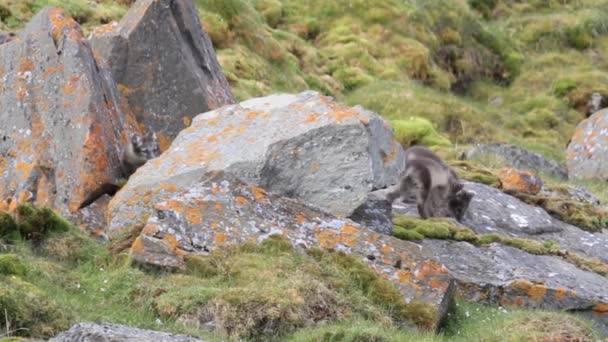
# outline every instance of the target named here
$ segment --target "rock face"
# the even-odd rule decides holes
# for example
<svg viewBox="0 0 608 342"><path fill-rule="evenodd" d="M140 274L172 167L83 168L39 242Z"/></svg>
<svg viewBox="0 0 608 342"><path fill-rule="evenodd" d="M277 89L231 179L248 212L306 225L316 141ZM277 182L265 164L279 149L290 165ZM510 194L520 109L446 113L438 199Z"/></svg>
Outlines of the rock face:
<svg viewBox="0 0 608 342"><path fill-rule="evenodd" d="M0 45L8 42L14 39L16 35L12 32L0 32Z"/></svg>
<svg viewBox="0 0 608 342"><path fill-rule="evenodd" d="M299 201L267 192L261 188L243 183L233 176L220 172L201 178L199 182L181 189L175 188L165 199L155 202L154 211L147 221L140 236L134 242L131 250L133 258L140 262L174 268L185 268L184 254L205 255L211 250L252 240L260 242L274 234L280 234L289 239L295 247L304 248L318 247L328 250L341 251L358 256L378 273L392 282L403 294L406 302L421 301L437 309L436 321L432 325L436 328L445 315L452 296L452 281L444 267L417 245L375 232L346 219L339 219L329 214Z"/></svg>
<svg viewBox="0 0 608 342"><path fill-rule="evenodd" d="M423 246L439 257L456 279L459 293L470 300L506 306L520 306L558 310L567 310L585 314L596 321L599 327L608 334L608 318L606 314L608 301L608 278L594 273L581 270L569 263L556 257L533 255L515 248L496 244L478 248L465 242L454 242L435 240L424 240Z"/></svg>
<svg viewBox="0 0 608 342"><path fill-rule="evenodd" d="M603 109L595 113L588 118L584 120L578 125L567 149L567 161L568 173L570 177L584 179L597 179L604 180L608 179L608 109Z"/></svg>
<svg viewBox="0 0 608 342"><path fill-rule="evenodd" d="M568 174L565 168L537 153L531 152L512 145L504 144L479 144L462 155L463 159L481 158L485 156L501 158L507 165L517 169L549 174L555 177L567 180Z"/></svg>
<svg viewBox="0 0 608 342"><path fill-rule="evenodd" d="M529 194L535 194L539 193L542 187L542 180L537 176L530 172L509 168L504 168L499 171L498 176L502 184L502 188L505 190L517 191Z"/></svg>
<svg viewBox="0 0 608 342"><path fill-rule="evenodd" d="M36 15L15 40L2 45L0 49L0 154L0 198L10 200L0 204L0 210L9 209L19 202L29 201L59 209L64 215L74 211L84 202L88 195L106 183L116 184L120 177L120 146L124 146L129 125L128 116L119 110L116 90L111 78L99 71L92 52L77 23L58 8L46 8Z"/></svg>
<svg viewBox="0 0 608 342"><path fill-rule="evenodd" d="M359 107L352 108L344 106L316 92L306 92L295 95L283 94L249 100L237 105L228 106L197 116L190 127L181 132L167 151L138 170L110 202L109 230L112 234L134 224L141 223L143 217L151 211L150 204L155 203L169 188L194 185L201 177L211 171L221 170L273 192L302 200L340 216L347 217L366 201L369 191L395 183L404 166L403 149L394 139L389 125L376 114Z"/></svg>
<svg viewBox="0 0 608 342"><path fill-rule="evenodd" d="M95 30L90 40L96 54L102 65L110 68L119 89L126 98L131 109L139 121L144 123L157 133L162 150L166 149L172 140L181 130L189 125L192 118L196 115L234 102L230 88L217 60L210 38L203 30L198 15L198 11L190 0L138 0L119 23L106 25Z"/></svg>
<svg viewBox="0 0 608 342"><path fill-rule="evenodd" d="M393 228L392 217L392 204L376 191L369 194L367 201L363 203L360 207L358 207L350 217L354 221L377 232L388 235L392 235Z"/></svg>
<svg viewBox="0 0 608 342"><path fill-rule="evenodd" d="M78 323L70 328L67 332L63 332L48 341L51 342L112 342L116 341L125 342L138 342L142 341L157 342L203 342L205 341L188 336L135 328L117 324L101 323Z"/></svg>

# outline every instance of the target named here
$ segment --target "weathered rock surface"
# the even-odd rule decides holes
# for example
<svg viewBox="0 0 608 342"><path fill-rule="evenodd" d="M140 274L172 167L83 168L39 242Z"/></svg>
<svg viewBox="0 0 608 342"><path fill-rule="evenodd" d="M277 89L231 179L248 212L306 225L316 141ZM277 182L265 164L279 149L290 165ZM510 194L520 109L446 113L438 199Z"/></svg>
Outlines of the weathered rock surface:
<svg viewBox="0 0 608 342"><path fill-rule="evenodd" d="M581 270L572 264L556 257L533 255L515 248L494 244L479 248L465 242L454 242L438 240L423 240L422 245L440 258L456 279L458 293L471 300L507 306L511 305L558 310L567 310L586 313L588 317L593 318L601 329L608 334L608 315L605 314L608 307L608 278L594 273Z"/></svg>
<svg viewBox="0 0 608 342"><path fill-rule="evenodd" d="M569 176L573 178L586 179L597 179L604 180L608 179L608 109L604 109L595 113L588 118L584 120L578 125L567 149L567 166Z"/></svg>
<svg viewBox="0 0 608 342"><path fill-rule="evenodd" d="M438 312L435 328L445 314L452 295L452 281L444 267L417 245L375 232L347 219L341 219L294 199L279 196L252 185L248 185L233 177L220 172L202 179L198 183L189 185L186 189L175 190L172 194L154 204L154 212L149 218L141 233L132 245L132 255L136 261L167 267L185 268L184 254L206 255L209 251L229 245L238 244L248 241L262 241L274 234L280 234L288 238L296 248L319 247L328 250L341 251L358 256L377 272L392 282L403 294L406 302L421 301L435 308Z"/></svg>
<svg viewBox="0 0 608 342"><path fill-rule="evenodd" d="M561 197L571 201L587 203L591 204L599 208L602 205L598 199L586 189L581 187L577 187L566 185L558 189L554 189L543 187L539 193L539 195L549 197Z"/></svg>
<svg viewBox="0 0 608 342"><path fill-rule="evenodd" d="M153 342L205 342L202 340L185 335L174 334L130 327L124 325L105 323L78 323L70 328L67 332L63 332L48 341L51 342L138 342L142 341Z"/></svg>
<svg viewBox="0 0 608 342"><path fill-rule="evenodd" d="M479 144L470 150L464 153L463 159L481 158L485 156L501 158L507 165L517 169L549 174L555 177L567 180L568 174L565 168L553 161L549 160L540 154L523 149L512 145L504 144Z"/></svg>
<svg viewBox="0 0 608 342"><path fill-rule="evenodd" d="M392 235L393 226L392 219L392 204L376 192L373 192L368 195L368 199L359 207L358 207L350 217L352 220L377 232L388 235Z"/></svg>
<svg viewBox="0 0 608 342"><path fill-rule="evenodd" d="M544 209L526 204L518 199L492 187L477 183L465 182L465 190L475 193L462 224L471 228L479 234L495 233L507 236L525 238L540 241L552 241L558 243L561 248L576 252L588 257L595 257L608 263L608 236L607 232L590 233L556 219L547 213ZM393 213L418 216L415 204L395 202L392 209Z"/></svg>
<svg viewBox="0 0 608 342"><path fill-rule="evenodd" d="M348 107L310 90L296 95L285 94L253 99L237 105L228 106L197 116L190 127L181 132L168 150L139 169L110 202L109 231L114 233L142 221L143 217L151 211L150 204L155 203L168 189L195 184L202 176L211 171L221 170L276 193L301 199L337 215L347 217L366 201L371 190L395 183L404 166L403 150L395 140L389 124L374 113L359 107Z"/></svg>
<svg viewBox="0 0 608 342"><path fill-rule="evenodd" d="M0 44L3 44L8 42L12 40L16 37L16 34L12 32L0 32Z"/></svg>
<svg viewBox="0 0 608 342"><path fill-rule="evenodd" d="M189 125L193 116L234 102L230 88L218 62L210 38L202 28L196 8L191 0L138 0L118 24L109 24L95 30L90 40L98 59L102 65L110 68L119 89L126 98L131 109L139 121L144 123L157 133L161 149L164 151L181 130Z"/></svg>
<svg viewBox="0 0 608 342"><path fill-rule="evenodd" d="M517 191L529 194L535 194L539 193L543 185L542 180L537 176L531 172L509 168L502 168L498 174L504 190L508 190Z"/></svg>
<svg viewBox="0 0 608 342"><path fill-rule="evenodd" d="M19 202L30 201L55 208L66 214L73 212L84 202L88 195L105 183L117 183L120 177L120 148L126 140L126 132L129 128L128 116L119 110L116 89L111 79L99 71L92 52L77 23L58 8L46 8L36 15L15 40L3 45L0 49L0 146L0 198L7 201L0 203L0 211Z"/></svg>

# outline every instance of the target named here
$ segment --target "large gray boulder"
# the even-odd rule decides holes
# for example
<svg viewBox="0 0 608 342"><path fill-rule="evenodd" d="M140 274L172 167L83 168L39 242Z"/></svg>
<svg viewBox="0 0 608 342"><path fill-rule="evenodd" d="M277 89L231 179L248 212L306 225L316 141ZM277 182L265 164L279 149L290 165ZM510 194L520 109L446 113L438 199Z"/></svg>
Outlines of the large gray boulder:
<svg viewBox="0 0 608 342"><path fill-rule="evenodd" d="M469 150L462 154L462 159L489 158L496 158L503 161L507 165L517 169L537 172L551 175L556 178L565 179L568 177L566 169L554 161L548 159L538 153L532 152L512 145L495 143L493 144L478 144Z"/></svg>
<svg viewBox="0 0 608 342"><path fill-rule="evenodd" d="M65 214L75 212L89 195L105 184L116 184L121 176L120 160L121 148L127 141L126 132L133 128L118 105L117 92L112 80L99 70L90 47L77 23L58 8L45 8L32 19L16 39L2 45L0 49L0 159L1 180L0 191L0 210L14 208L16 203L28 201L55 208Z"/></svg>
<svg viewBox="0 0 608 342"><path fill-rule="evenodd" d="M198 11L191 0L138 0L118 24L111 24L101 27L94 31L90 40L97 57L103 67L109 67L119 89L126 98L129 106L139 121L144 123L157 133L162 150L166 149L172 140L181 130L189 125L192 118L196 115L234 102L230 88L219 64L210 39L202 28L199 18Z"/></svg>
<svg viewBox="0 0 608 342"><path fill-rule="evenodd" d="M181 132L167 151L138 170L110 202L109 229L111 234L138 223L151 211L150 204L162 197L167 187L187 187L193 185L204 175L212 171L222 171L281 195L297 198L342 217L348 217L366 201L370 191L395 183L404 166L403 150L395 140L389 124L376 114L359 107L347 107L316 92L308 91L296 95L288 94L276 95L248 100L237 105L227 106L197 116L190 127Z"/></svg>
<svg viewBox="0 0 608 342"><path fill-rule="evenodd" d="M73 326L67 331L60 333L55 337L50 339L49 342L138 342L142 341L151 342L203 342L205 341L185 335L175 334L129 327L124 325L107 323L78 323Z"/></svg>
<svg viewBox="0 0 608 342"><path fill-rule="evenodd" d="M603 109L595 113L588 118L579 123L572 137L567 149L566 159L569 176L573 178L586 179L595 179L604 180L608 179L608 109Z"/></svg>
<svg viewBox="0 0 608 342"><path fill-rule="evenodd" d="M130 255L138 262L169 268L182 269L186 267L186 257L190 255L203 256L214 250L251 241L260 242L275 234L285 236L296 249L319 248L330 251L339 251L351 254L370 266L374 271L389 280L402 294L406 302L423 302L436 313L426 327L438 328L453 298L453 282L446 270L434 257L418 245L376 232L347 219L342 219L295 199L286 198L252 185L243 183L234 176L221 172L201 176L199 180L185 187L167 186L164 198L151 203L154 209L132 246Z"/></svg>

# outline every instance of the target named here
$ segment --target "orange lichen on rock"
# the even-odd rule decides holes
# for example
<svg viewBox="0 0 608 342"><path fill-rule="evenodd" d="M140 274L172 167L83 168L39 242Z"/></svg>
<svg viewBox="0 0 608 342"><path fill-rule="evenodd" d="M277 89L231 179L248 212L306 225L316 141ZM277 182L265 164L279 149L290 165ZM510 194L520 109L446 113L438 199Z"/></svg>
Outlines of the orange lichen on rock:
<svg viewBox="0 0 608 342"><path fill-rule="evenodd" d="M568 290L564 288L559 288L555 290L555 297L556 299L561 301L561 300L565 299L568 292Z"/></svg>
<svg viewBox="0 0 608 342"><path fill-rule="evenodd" d="M321 246L322 248L327 249L335 249L339 240L338 236L336 233L329 231L320 231L316 236L318 242Z"/></svg>
<svg viewBox="0 0 608 342"><path fill-rule="evenodd" d="M64 11L60 8L51 8L49 11L49 18L52 24L51 34L56 44L59 40L65 28L70 29L69 36L71 39L78 40L83 40L84 37L77 22L70 17L65 15Z"/></svg>
<svg viewBox="0 0 608 342"><path fill-rule="evenodd" d="M177 240L176 236L172 234L168 234L162 238L163 241L168 244L172 251L176 252L179 246L179 242Z"/></svg>
<svg viewBox="0 0 608 342"><path fill-rule="evenodd" d="M428 279L432 277L444 274L446 271L445 267L441 264L435 261L429 260L423 264L416 276L416 279L419 280Z"/></svg>
<svg viewBox="0 0 608 342"><path fill-rule="evenodd" d="M251 186L251 189L254 196L258 202L267 202L266 191L265 189L253 186Z"/></svg>
<svg viewBox="0 0 608 342"><path fill-rule="evenodd" d="M43 78L46 79L50 76L58 72L63 70L64 66L62 65L58 65L56 66L51 66L47 68L43 74Z"/></svg>
<svg viewBox="0 0 608 342"><path fill-rule="evenodd" d="M72 196L71 200L68 207L72 211L76 211L84 198L94 189L98 188L102 184L108 182L113 182L109 173L112 169L108 158L106 137L104 135L104 130L101 124L92 124L88 132L83 148L83 154L89 163L83 166L80 175L80 185L76 190L76 196Z"/></svg>
<svg viewBox="0 0 608 342"><path fill-rule="evenodd" d="M306 123L309 123L316 122L318 118L318 114L312 114L310 115L304 119L305 124Z"/></svg>
<svg viewBox="0 0 608 342"><path fill-rule="evenodd" d="M604 303L597 303L593 308L594 311L603 313L608 312L608 304Z"/></svg>
<svg viewBox="0 0 608 342"><path fill-rule="evenodd" d="M404 285L411 285L413 277L412 276L412 272L403 270L402 271L401 269L397 271L397 276L399 280L400 283Z"/></svg>
<svg viewBox="0 0 608 342"><path fill-rule="evenodd" d="M202 216L203 216L200 210L196 208L188 207L185 212L185 216L189 223L197 225L201 223L202 221Z"/></svg>
<svg viewBox="0 0 608 342"><path fill-rule="evenodd" d="M384 155L383 158L383 162L386 163L395 161L397 157L398 146L397 144L399 143L394 142L390 152L389 153Z"/></svg>
<svg viewBox="0 0 608 342"><path fill-rule="evenodd" d="M341 229L340 240L341 243L350 247L355 247L357 243L359 235L359 231L358 229L354 227L349 225L346 225Z"/></svg>
<svg viewBox="0 0 608 342"><path fill-rule="evenodd" d="M542 183L541 179L531 172L519 170L507 167L506 167L499 170L498 176L502 184L503 189L530 194L536 194L542 189Z"/></svg>
<svg viewBox="0 0 608 342"><path fill-rule="evenodd" d="M249 203L249 202L245 197L241 196L236 196L235 199L235 203L238 205L245 205Z"/></svg>
<svg viewBox="0 0 608 342"><path fill-rule="evenodd" d="M220 232L216 234L215 233L214 239L215 243L220 244L220 245L226 243L227 239L227 237L225 233Z"/></svg>
<svg viewBox="0 0 608 342"><path fill-rule="evenodd" d="M141 232L141 234L146 235L154 235L160 231L160 229L158 225L157 224L149 223L145 225Z"/></svg>
<svg viewBox="0 0 608 342"><path fill-rule="evenodd" d="M303 224L305 222L305 218L304 215L300 214L299 213L296 217L296 223L299 225Z"/></svg>
<svg viewBox="0 0 608 342"><path fill-rule="evenodd" d="M136 252L140 252L143 251L143 243L141 239L141 237L137 237L133 243L131 247L132 251Z"/></svg>
<svg viewBox="0 0 608 342"><path fill-rule="evenodd" d="M530 299L535 300L542 299L546 295L547 291L547 286L543 284L535 284L527 280L523 279L517 279L511 283L511 287L516 290L524 291Z"/></svg>

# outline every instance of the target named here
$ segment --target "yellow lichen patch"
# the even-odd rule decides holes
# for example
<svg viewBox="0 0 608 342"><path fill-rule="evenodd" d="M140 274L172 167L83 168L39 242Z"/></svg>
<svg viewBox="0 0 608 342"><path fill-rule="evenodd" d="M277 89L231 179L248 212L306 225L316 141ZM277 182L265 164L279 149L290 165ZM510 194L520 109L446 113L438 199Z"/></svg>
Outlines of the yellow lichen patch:
<svg viewBox="0 0 608 342"><path fill-rule="evenodd" d="M25 58L20 60L19 72L21 73L30 72L34 70L34 64L32 60Z"/></svg>
<svg viewBox="0 0 608 342"><path fill-rule="evenodd" d="M159 183L159 188L163 190L166 190L170 192L175 192L179 190L179 187L176 185L172 183L162 182Z"/></svg>
<svg viewBox="0 0 608 342"><path fill-rule="evenodd" d="M223 210L223 206L219 203L217 203L214 205L214 209L217 211L221 211Z"/></svg>
<svg viewBox="0 0 608 342"><path fill-rule="evenodd" d="M338 242L338 236L334 232L328 231L320 231L316 236L317 240L323 249L335 249L336 246Z"/></svg>
<svg viewBox="0 0 608 342"><path fill-rule="evenodd" d="M251 189L254 196L258 202L266 202L267 200L266 195L266 191L265 189L253 186L251 186Z"/></svg>
<svg viewBox="0 0 608 342"><path fill-rule="evenodd" d="M258 111L251 111L246 115L246 119L248 120L252 120L264 114L264 112Z"/></svg>
<svg viewBox="0 0 608 342"><path fill-rule="evenodd" d="M220 245L226 243L227 239L227 237L225 233L220 232L215 234L214 239L215 243L220 244Z"/></svg>
<svg viewBox="0 0 608 342"><path fill-rule="evenodd" d="M212 230L216 230L221 226L218 223L214 222L213 221L210 225L210 227Z"/></svg>
<svg viewBox="0 0 608 342"><path fill-rule="evenodd" d="M221 188L216 186L217 187L213 187L211 190L211 191L213 194L217 194L221 192Z"/></svg>
<svg viewBox="0 0 608 342"><path fill-rule="evenodd" d="M531 172L519 170L511 168L505 167L500 170L497 176L498 176L502 184L503 190L509 190L521 192L529 194L534 194L538 193L541 189L542 183L538 177Z"/></svg>
<svg viewBox="0 0 608 342"><path fill-rule="evenodd" d="M300 214L299 213L296 217L296 223L299 225L303 224L305 222L305 218L304 215Z"/></svg>
<svg viewBox="0 0 608 342"><path fill-rule="evenodd" d="M154 235L160 231L160 230L159 226L153 223L149 223L145 225L141 232L141 234L146 235Z"/></svg>
<svg viewBox="0 0 608 342"><path fill-rule="evenodd" d="M333 112L329 115L336 123L343 123L345 120L350 119L359 119L358 115L354 110L347 108L342 107Z"/></svg>
<svg viewBox="0 0 608 342"><path fill-rule="evenodd" d="M385 244L380 248L380 252L383 254L388 254L393 252L395 250L390 246Z"/></svg>
<svg viewBox="0 0 608 342"><path fill-rule="evenodd" d="M175 252L178 249L179 243L177 240L176 236L172 234L167 234L169 235L164 236L162 240L171 248L171 250Z"/></svg>
<svg viewBox="0 0 608 342"><path fill-rule="evenodd" d="M319 169L319 164L317 162L313 162L315 163L312 163L311 168L310 166L311 172L316 173Z"/></svg>
<svg viewBox="0 0 608 342"><path fill-rule="evenodd" d="M188 207L185 212L185 216L189 223L194 224L196 225L201 223L202 221L202 215L201 211L195 208Z"/></svg>
<svg viewBox="0 0 608 342"><path fill-rule="evenodd" d="M34 165L28 163L22 162L18 162L16 165L16 170L23 172L25 178L30 174L34 167Z"/></svg>
<svg viewBox="0 0 608 342"><path fill-rule="evenodd" d="M217 135L213 134L209 134L206 139L208 143L209 142L217 142L218 140L218 139Z"/></svg>
<svg viewBox="0 0 608 342"><path fill-rule="evenodd" d="M235 199L235 203L238 205L245 205L249 203L249 201L244 197L240 196L236 196Z"/></svg>
<svg viewBox="0 0 608 342"><path fill-rule="evenodd" d="M564 288L559 288L555 290L555 299L560 301L564 299L566 296L568 292L568 290Z"/></svg>
<svg viewBox="0 0 608 342"><path fill-rule="evenodd" d="M341 243L350 247L354 247L356 244L358 240L359 235L359 231L357 228L347 225L346 225L342 228L340 236L340 241Z"/></svg>
<svg viewBox="0 0 608 342"><path fill-rule="evenodd" d="M537 300L542 298L546 295L547 287L543 284L535 284L527 280L523 279L517 279L511 284L511 288L522 291L526 293L530 299Z"/></svg>
<svg viewBox="0 0 608 342"><path fill-rule="evenodd" d="M432 288L439 290L443 290L447 287L447 283L443 283L435 279L430 279L427 284Z"/></svg>
<svg viewBox="0 0 608 342"><path fill-rule="evenodd" d="M593 308L594 311L603 313L608 312L608 304L604 303L597 303Z"/></svg>
<svg viewBox="0 0 608 342"><path fill-rule="evenodd" d="M65 27L71 29L69 33L71 38L75 40L80 40L84 38L78 24L70 17L65 15L63 10L57 7L49 9L49 18L52 25L51 34L55 42L57 43Z"/></svg>
<svg viewBox="0 0 608 342"><path fill-rule="evenodd" d="M143 243L141 239L141 237L137 237L133 243L131 247L132 251L137 252L141 252L143 249Z"/></svg>

